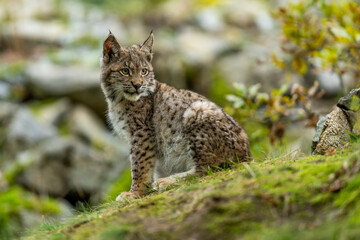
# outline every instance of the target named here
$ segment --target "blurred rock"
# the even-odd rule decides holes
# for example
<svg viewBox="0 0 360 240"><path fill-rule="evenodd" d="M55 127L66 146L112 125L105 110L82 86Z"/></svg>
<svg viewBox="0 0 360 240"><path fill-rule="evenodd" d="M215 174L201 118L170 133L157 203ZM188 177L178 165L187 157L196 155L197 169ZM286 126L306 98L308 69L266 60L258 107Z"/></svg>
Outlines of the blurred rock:
<svg viewBox="0 0 360 240"><path fill-rule="evenodd" d="M115 135L108 131L105 125L95 113L88 108L82 105L76 105L68 115L67 119L65 120L70 132L73 136L77 136L84 143L92 148L97 150L101 152L107 156L105 157L116 163L113 167L113 172L109 172L108 175L109 179L115 179L119 176L118 174L123 171L124 166L128 166L128 152L129 146L124 139Z"/></svg>
<svg viewBox="0 0 360 240"><path fill-rule="evenodd" d="M2 100L9 99L11 95L11 88L10 84L4 82L0 82L0 100Z"/></svg>
<svg viewBox="0 0 360 240"><path fill-rule="evenodd" d="M181 57L176 52L172 51L163 51L165 52L160 52L154 60L154 67L156 70L156 79L162 82L164 82L172 86L179 88L187 88L186 78L186 74L183 62ZM171 63L171 67L169 67L169 63Z"/></svg>
<svg viewBox="0 0 360 240"><path fill-rule="evenodd" d="M0 8L0 17L6 17L9 12L11 12L11 16L16 20L17 19L28 18L34 18L34 16L49 16L54 15L55 11L59 9L56 8L56 2L52 0L26 0L28 1L14 2L4 2L2 6L2 8Z"/></svg>
<svg viewBox="0 0 360 240"><path fill-rule="evenodd" d="M273 30L274 26L274 21L270 15L267 9L266 10L259 12L257 16L256 17L255 22L259 30L260 30L263 32L268 32Z"/></svg>
<svg viewBox="0 0 360 240"><path fill-rule="evenodd" d="M61 207L60 214L58 217L58 218L60 221L64 221L68 219L72 216L74 212L73 213L73 208L69 202L65 200L61 199L57 199L57 203L60 204L60 209Z"/></svg>
<svg viewBox="0 0 360 240"><path fill-rule="evenodd" d="M79 200L91 201L93 203L98 203L101 199L106 184L109 180L109 173L113 172L113 168L120 169L114 165L122 165L122 169L126 166L126 161L120 161L114 162L109 156L82 143L73 138L57 137L49 140L30 150L20 153L19 160L26 158L31 164L16 177L16 181L20 184L25 186L33 191L43 194L48 194L55 197L63 197L71 202Z"/></svg>
<svg viewBox="0 0 360 240"><path fill-rule="evenodd" d="M22 172L15 180L26 187L41 194L47 194L55 196L65 196L69 189L68 172L70 165L70 160L73 149L73 146L64 140L62 142L59 138L54 138L48 141L47 141L35 148L23 152L19 152L16 159L23 164L26 162L27 167Z"/></svg>
<svg viewBox="0 0 360 240"><path fill-rule="evenodd" d="M179 52L183 55L183 59L187 62L191 64L201 64L203 65L208 64L215 60L218 55L228 50L232 47L230 43L225 39L218 35L203 33L196 30L192 28L188 28L179 34L176 45L179 49Z"/></svg>
<svg viewBox="0 0 360 240"><path fill-rule="evenodd" d="M104 120L105 120L106 116L106 111L107 107L103 93L101 90L99 84L97 87L85 89L71 93L69 96L73 101L80 103L85 105L95 112Z"/></svg>
<svg viewBox="0 0 360 240"><path fill-rule="evenodd" d="M6 145L8 152L12 153L17 152L36 145L40 142L49 139L57 135L57 130L52 126L39 123L27 108L21 108L13 115L12 119L6 129Z"/></svg>
<svg viewBox="0 0 360 240"><path fill-rule="evenodd" d="M306 125L305 121L298 121L293 124L289 125L287 130L286 131L287 140L287 144L289 144L289 151L299 151L299 150L304 153L308 153L309 151L309 144L310 144L315 133L315 129L311 127L305 127L304 129L305 123ZM298 130L301 129L301 131Z"/></svg>
<svg viewBox="0 0 360 240"><path fill-rule="evenodd" d="M70 100L66 98L62 98L52 103L48 104L47 104L33 111L36 111L36 119L41 123L47 125L59 126L63 121L65 117L70 111L72 107L71 104Z"/></svg>
<svg viewBox="0 0 360 240"><path fill-rule="evenodd" d="M341 81L339 75L332 70L330 69L324 69L322 61L320 58L309 58L308 70L304 76L304 78L305 82L309 85L313 85L314 81L318 81L321 89L325 91L326 96L330 97L333 96L337 96L338 94L342 94L341 83Z"/></svg>
<svg viewBox="0 0 360 240"><path fill-rule="evenodd" d="M70 169L71 187L81 195L81 191L91 194L91 199L96 202L100 201L102 196L104 183L106 182L108 174L114 166L114 162L112 162L106 158L106 155L99 151L94 149L90 149L84 145L77 145L73 155L72 164L72 168Z"/></svg>
<svg viewBox="0 0 360 240"><path fill-rule="evenodd" d="M222 58L217 62L216 66L222 74L221 76L225 79L230 82L236 82L245 84L247 86L253 85L256 83L260 83L263 89L268 89L273 88L280 87L284 74L281 70L274 68L273 64L267 60L262 59L270 59L264 54L256 54L259 52L251 50L256 46L253 46L237 54L232 54Z"/></svg>
<svg viewBox="0 0 360 240"><path fill-rule="evenodd" d="M34 62L28 63L25 72L28 77L29 83L35 94L40 97L51 96L62 96L82 90L92 88L99 87L99 70L96 70L79 66L65 66L57 65L46 60L42 60Z"/></svg>
<svg viewBox="0 0 360 240"><path fill-rule="evenodd" d="M25 19L23 18L17 21L11 22L5 25L6 27L4 30L5 36L11 37L16 35L17 38L35 42L48 43L60 43L62 39L65 34L66 30L65 26L56 21L50 22L52 21L43 22L45 21L40 21L32 19ZM46 34L44 34L44 29L46 29Z"/></svg>
<svg viewBox="0 0 360 240"><path fill-rule="evenodd" d="M246 1L232 0L226 2L224 11L226 18L231 23L236 25L241 28L246 28L257 27L261 30L268 31L272 29L274 24L272 19L269 15L268 10L263 2L259 1Z"/></svg>
<svg viewBox="0 0 360 240"><path fill-rule="evenodd" d="M21 225L27 228L30 228L35 226L40 223L41 223L42 218L41 214L35 211L26 209L25 208L21 208L18 214L21 222Z"/></svg>
<svg viewBox="0 0 360 240"><path fill-rule="evenodd" d="M9 121L18 109L20 106L14 103L12 103L4 101L5 102L0 102L0 123L2 123L4 124Z"/></svg>
<svg viewBox="0 0 360 240"><path fill-rule="evenodd" d="M175 1L177 0L170 0L163 3L159 9L158 14L163 23L162 24L166 23L166 25L174 26L178 26L183 24L185 22L190 19L192 14L191 9L191 0Z"/></svg>
<svg viewBox="0 0 360 240"><path fill-rule="evenodd" d="M217 32L222 30L225 28L225 24L219 11L215 9L211 9L209 8L201 11L197 14L196 18L200 26L205 30L211 32Z"/></svg>
<svg viewBox="0 0 360 240"><path fill-rule="evenodd" d="M68 120L69 131L83 139L87 142L92 143L101 142L105 143L108 142L109 136L110 134L108 133L104 124L91 110L81 105L76 105L73 109L69 115Z"/></svg>
<svg viewBox="0 0 360 240"><path fill-rule="evenodd" d="M316 78L319 82L321 90L322 89L324 89L327 95L333 96L340 93L341 91L341 85L339 75L333 72L323 71L316 74Z"/></svg>
<svg viewBox="0 0 360 240"><path fill-rule="evenodd" d="M31 63L27 65L25 72L28 77L28 83L33 95L39 98L50 97L60 97L67 96L74 100L85 104L95 110L99 115L103 115L106 108L106 105L103 94L101 91L99 83L99 69L94 69L82 66L63 66L54 64L49 61L44 60Z"/></svg>

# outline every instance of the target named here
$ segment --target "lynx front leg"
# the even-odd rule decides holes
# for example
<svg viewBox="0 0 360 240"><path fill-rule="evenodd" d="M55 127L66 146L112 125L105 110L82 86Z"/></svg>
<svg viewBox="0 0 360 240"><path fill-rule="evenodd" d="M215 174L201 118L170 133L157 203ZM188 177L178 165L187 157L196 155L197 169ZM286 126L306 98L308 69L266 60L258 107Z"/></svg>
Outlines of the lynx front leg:
<svg viewBox="0 0 360 240"><path fill-rule="evenodd" d="M116 199L116 201L121 201L134 199L143 195L147 192L147 188L150 184L153 172L154 166L155 157L154 140L150 132L139 130L133 136L131 143L131 150L130 155L131 161L132 181L131 190L128 192L122 192Z"/></svg>

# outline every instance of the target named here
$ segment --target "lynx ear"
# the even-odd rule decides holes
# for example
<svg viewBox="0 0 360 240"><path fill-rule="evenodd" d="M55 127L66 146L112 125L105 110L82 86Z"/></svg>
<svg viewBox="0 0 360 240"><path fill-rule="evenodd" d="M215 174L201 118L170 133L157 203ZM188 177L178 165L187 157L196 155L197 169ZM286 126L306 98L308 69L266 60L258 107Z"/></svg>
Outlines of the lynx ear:
<svg viewBox="0 0 360 240"><path fill-rule="evenodd" d="M104 63L109 63L109 62L119 58L120 52L122 48L113 34L109 31L109 34L107 38L104 42L103 47L103 59Z"/></svg>
<svg viewBox="0 0 360 240"><path fill-rule="evenodd" d="M151 31L149 36L145 41L144 43L140 45L140 50L146 53L147 55L148 60L151 61L152 59L152 48L154 39L153 34L153 32Z"/></svg>

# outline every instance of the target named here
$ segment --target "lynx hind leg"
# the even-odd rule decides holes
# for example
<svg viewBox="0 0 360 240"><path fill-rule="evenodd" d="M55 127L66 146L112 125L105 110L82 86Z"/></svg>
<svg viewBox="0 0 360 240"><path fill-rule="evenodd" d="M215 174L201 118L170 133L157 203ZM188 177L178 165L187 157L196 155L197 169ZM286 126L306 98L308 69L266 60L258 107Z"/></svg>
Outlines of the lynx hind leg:
<svg viewBox="0 0 360 240"><path fill-rule="evenodd" d="M229 162L229 165L240 162L248 161L252 158L249 150L249 143L247 134L231 117L213 103L202 101L196 101L184 112L183 119L184 123L189 140L191 151L193 151L194 161L196 165L196 174L200 175L205 173L209 167L225 165Z"/></svg>
<svg viewBox="0 0 360 240"><path fill-rule="evenodd" d="M161 190L165 190L170 186L177 183L178 181L182 180L191 175L195 175L196 173L195 167L188 171L180 173L175 174L168 177L162 178L157 179L152 185L152 187L156 190L160 191Z"/></svg>

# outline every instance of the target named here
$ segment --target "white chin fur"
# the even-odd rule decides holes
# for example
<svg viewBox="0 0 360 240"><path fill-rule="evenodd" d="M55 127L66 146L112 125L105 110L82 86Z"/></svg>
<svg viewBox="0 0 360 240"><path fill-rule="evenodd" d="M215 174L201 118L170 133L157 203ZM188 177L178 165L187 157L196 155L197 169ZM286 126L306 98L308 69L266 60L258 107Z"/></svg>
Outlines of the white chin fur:
<svg viewBox="0 0 360 240"><path fill-rule="evenodd" d="M131 101L135 101L139 100L140 97L142 97L142 94L130 94L124 93L125 98Z"/></svg>

